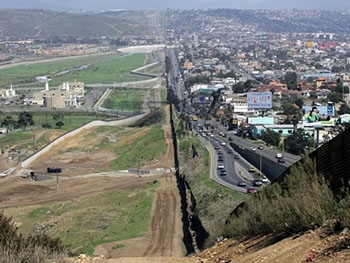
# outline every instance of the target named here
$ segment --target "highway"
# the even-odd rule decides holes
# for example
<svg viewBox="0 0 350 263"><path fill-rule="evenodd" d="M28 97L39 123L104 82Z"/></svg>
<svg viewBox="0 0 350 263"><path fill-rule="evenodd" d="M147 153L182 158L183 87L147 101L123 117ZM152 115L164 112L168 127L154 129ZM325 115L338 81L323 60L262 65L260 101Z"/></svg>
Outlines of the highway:
<svg viewBox="0 0 350 263"><path fill-rule="evenodd" d="M200 140L205 144L210 154L211 160L211 168L210 175L211 179L219 183L220 184L240 192L246 193L248 188L253 188L259 190L260 187L253 186L252 182L255 178L253 173L248 172L248 170L252 165L243 158L235 159L234 156L240 155L233 150L229 144L225 142L225 145L220 144L224 141L218 136L211 137L199 135ZM223 176L220 174L221 169L218 169L218 163L223 163L226 171L227 175ZM245 181L247 185L242 187L243 186L238 186L238 182ZM218 161L219 153L220 151L223 161ZM228 153L230 149L233 153Z"/></svg>
<svg viewBox="0 0 350 263"><path fill-rule="evenodd" d="M275 180L290 166L299 160L300 156L296 156L286 153L282 153L284 157L285 163L279 163L276 155L279 151L275 148L264 147L259 149L257 144L253 142L235 135L233 131L227 131L223 125L213 119L210 127L217 127L210 132L216 133L214 137L206 136L202 136L204 133L199 132L198 125L199 122L195 122L193 126L197 129L197 133L200 137L207 147L211 157L211 179L223 185L242 192L247 192L247 188L253 188L252 181L254 180L253 173L248 172L249 168L253 166L271 181ZM174 93L180 101L179 105L179 111L192 115L192 108L188 101L186 101L186 90L181 75L181 73L174 49L168 47L166 56L170 58L171 64L168 77L168 88L172 89ZM223 176L218 169L218 152L213 148L217 145L222 153L224 166L227 175ZM242 187L238 186L238 182L243 180L246 182L248 186ZM234 155L239 155L240 159L234 159ZM226 145L221 145L221 141L225 141ZM228 154L228 150L233 150L232 154ZM254 188L259 189L259 186ZM231 137L230 141L227 139Z"/></svg>

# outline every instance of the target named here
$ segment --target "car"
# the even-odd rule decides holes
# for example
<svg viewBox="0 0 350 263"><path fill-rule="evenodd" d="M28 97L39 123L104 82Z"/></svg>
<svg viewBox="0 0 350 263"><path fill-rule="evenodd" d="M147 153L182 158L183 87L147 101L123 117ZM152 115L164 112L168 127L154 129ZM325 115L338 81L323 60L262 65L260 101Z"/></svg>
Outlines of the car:
<svg viewBox="0 0 350 263"><path fill-rule="evenodd" d="M234 155L234 159L240 159L240 156L238 155Z"/></svg>
<svg viewBox="0 0 350 263"><path fill-rule="evenodd" d="M277 159L282 158L283 158L283 157L282 153L276 153L276 157Z"/></svg>
<svg viewBox="0 0 350 263"><path fill-rule="evenodd" d="M222 140L221 145L225 145L227 144L223 141Z"/></svg>
<svg viewBox="0 0 350 263"><path fill-rule="evenodd" d="M258 148L259 150L263 150L263 146L259 145Z"/></svg>
<svg viewBox="0 0 350 263"><path fill-rule="evenodd" d="M253 180L253 186L261 186L263 184L262 180L258 179L254 179L256 180Z"/></svg>
<svg viewBox="0 0 350 263"><path fill-rule="evenodd" d="M248 170L248 172L254 173L255 171L256 173L256 168L254 167L250 167Z"/></svg>
<svg viewBox="0 0 350 263"><path fill-rule="evenodd" d="M232 150L228 150L227 153L229 154L233 154L233 151Z"/></svg>
<svg viewBox="0 0 350 263"><path fill-rule="evenodd" d="M233 141L233 138L231 137L228 138L229 141Z"/></svg>
<svg viewBox="0 0 350 263"><path fill-rule="evenodd" d="M220 169L218 170L223 169L224 169L224 164L222 163L218 163L217 169Z"/></svg>
<svg viewBox="0 0 350 263"><path fill-rule="evenodd" d="M221 149L220 148L219 145L215 145L214 149L217 150Z"/></svg>
<svg viewBox="0 0 350 263"><path fill-rule="evenodd" d="M223 137L226 137L226 134L222 132L219 132L219 135Z"/></svg>
<svg viewBox="0 0 350 263"><path fill-rule="evenodd" d="M227 174L225 170L224 169L220 171L220 176L226 176Z"/></svg>
<svg viewBox="0 0 350 263"><path fill-rule="evenodd" d="M238 186L243 187L247 186L247 183L244 181L239 181L237 184Z"/></svg>
<svg viewBox="0 0 350 263"><path fill-rule="evenodd" d="M223 162L224 161L223 156L218 156L218 162Z"/></svg>
<svg viewBox="0 0 350 263"><path fill-rule="evenodd" d="M253 151L256 151L256 148L254 147L249 148Z"/></svg>
<svg viewBox="0 0 350 263"><path fill-rule="evenodd" d="M268 183L269 181L267 177L266 176L262 176L261 181L264 183Z"/></svg>
<svg viewBox="0 0 350 263"><path fill-rule="evenodd" d="M283 157L277 159L278 163L285 163L285 161Z"/></svg>
<svg viewBox="0 0 350 263"><path fill-rule="evenodd" d="M248 188L247 191L248 195L249 194L257 193L257 190L254 188Z"/></svg>

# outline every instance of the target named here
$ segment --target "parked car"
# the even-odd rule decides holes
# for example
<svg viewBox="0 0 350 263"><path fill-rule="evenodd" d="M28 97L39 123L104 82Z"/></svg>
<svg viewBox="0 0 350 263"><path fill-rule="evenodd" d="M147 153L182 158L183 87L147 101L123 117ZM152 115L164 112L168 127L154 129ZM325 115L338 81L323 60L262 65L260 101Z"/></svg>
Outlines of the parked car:
<svg viewBox="0 0 350 263"><path fill-rule="evenodd" d="M247 191L248 194L252 194L257 192L258 191L254 188L248 188Z"/></svg>
<svg viewBox="0 0 350 263"><path fill-rule="evenodd" d="M259 145L258 148L259 150L263 150L263 146Z"/></svg>
<svg viewBox="0 0 350 263"><path fill-rule="evenodd" d="M222 140L221 145L225 145L227 144L223 141Z"/></svg>
<svg viewBox="0 0 350 263"><path fill-rule="evenodd" d="M236 184L239 186L243 187L247 186L247 183L244 181L240 181Z"/></svg>
<svg viewBox="0 0 350 263"><path fill-rule="evenodd" d="M217 150L221 149L220 148L219 145L215 145L214 149Z"/></svg>
<svg viewBox="0 0 350 263"><path fill-rule="evenodd" d="M235 155L234 158L235 159L240 159L240 156L239 155Z"/></svg>
<svg viewBox="0 0 350 263"><path fill-rule="evenodd" d="M227 154L233 154L233 151L231 150L226 151L229 153Z"/></svg>
<svg viewBox="0 0 350 263"><path fill-rule="evenodd" d="M223 156L218 156L218 162L223 162L224 161Z"/></svg>
<svg viewBox="0 0 350 263"><path fill-rule="evenodd" d="M262 180L258 179L254 179L256 180L253 180L253 186L261 186L263 184Z"/></svg>

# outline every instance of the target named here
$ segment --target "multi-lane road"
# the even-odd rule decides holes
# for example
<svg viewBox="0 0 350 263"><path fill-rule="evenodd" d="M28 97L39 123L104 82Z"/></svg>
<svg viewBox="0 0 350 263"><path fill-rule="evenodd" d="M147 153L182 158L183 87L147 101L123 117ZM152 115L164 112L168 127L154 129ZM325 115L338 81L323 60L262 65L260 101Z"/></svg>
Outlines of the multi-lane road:
<svg viewBox="0 0 350 263"><path fill-rule="evenodd" d="M255 172L249 172L249 168L254 167L249 163L236 152L232 148L228 142L223 138L217 135L212 137L204 133L199 133L199 135L204 144L206 145L211 157L211 168L210 175L211 179L223 185L236 190L246 193L248 188L252 188L259 189L259 187L253 185L253 180L257 178ZM244 186L239 186L238 184L243 181L247 184ZM226 175L221 175L221 171L225 170ZM221 168L219 164L223 164L224 168ZM220 161L219 157L223 158ZM258 172L258 169L255 170Z"/></svg>
<svg viewBox="0 0 350 263"><path fill-rule="evenodd" d="M245 139L234 135L233 132L225 131L225 127L219 124L215 131L215 135L209 132L209 134L205 132L198 132L198 134L207 147L211 157L211 179L223 185L242 192L247 192L247 189L254 189L258 190L263 186L274 180L286 170L291 165L300 159L300 157L286 153L282 153L285 161L284 163L279 163L276 154L281 152L273 148L262 147ZM260 172L262 177L266 177L262 186L257 186L252 182L256 179L261 179ZM218 164L223 164L226 175L221 175L222 168L218 167ZM239 182L243 181L247 184L244 186L239 186ZM255 172L249 172L249 169L255 169Z"/></svg>

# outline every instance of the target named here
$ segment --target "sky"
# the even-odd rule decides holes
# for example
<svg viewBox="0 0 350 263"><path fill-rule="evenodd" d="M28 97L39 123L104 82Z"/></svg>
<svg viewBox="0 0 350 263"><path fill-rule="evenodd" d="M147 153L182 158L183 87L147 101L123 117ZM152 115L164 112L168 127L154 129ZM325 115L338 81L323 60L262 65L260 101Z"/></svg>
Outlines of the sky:
<svg viewBox="0 0 350 263"><path fill-rule="evenodd" d="M0 8L23 8L46 9L63 11L72 10L96 10L96 11L112 9L128 9L137 10L141 9L156 10L163 10L168 8L173 9L211 9L222 8L245 9L290 9L295 8L300 10L304 9L311 10L323 10L350 11L350 0L189 0L191 1L185 0L0 0Z"/></svg>

